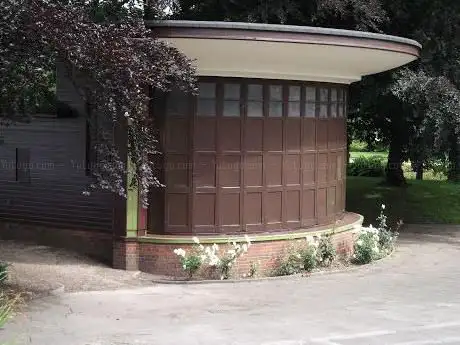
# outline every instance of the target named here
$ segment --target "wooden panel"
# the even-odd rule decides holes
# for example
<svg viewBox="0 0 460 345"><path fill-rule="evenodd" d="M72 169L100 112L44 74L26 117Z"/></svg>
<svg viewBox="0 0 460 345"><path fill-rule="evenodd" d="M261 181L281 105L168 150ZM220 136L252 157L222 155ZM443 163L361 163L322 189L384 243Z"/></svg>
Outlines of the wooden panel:
<svg viewBox="0 0 460 345"><path fill-rule="evenodd" d="M219 177L219 187L240 187L240 155L225 155L220 157L218 169Z"/></svg>
<svg viewBox="0 0 460 345"><path fill-rule="evenodd" d="M302 148L304 151L315 150L316 148L316 124L317 120L315 119L308 119L306 118L301 121L303 122L302 129L303 133L302 138Z"/></svg>
<svg viewBox="0 0 460 345"><path fill-rule="evenodd" d="M188 155L168 154L166 158L165 174L166 178L166 186L168 190L173 190L179 188L187 188L189 184L188 174L189 172Z"/></svg>
<svg viewBox="0 0 460 345"><path fill-rule="evenodd" d="M225 119L219 119L220 122L219 126L220 128L219 133L220 147L222 151L232 151L237 152L241 151L241 122L239 118L233 119L223 118Z"/></svg>
<svg viewBox="0 0 460 345"><path fill-rule="evenodd" d="M324 221L325 218L327 214L327 190L326 188L322 188L317 190L316 208L317 212L317 217L320 222Z"/></svg>
<svg viewBox="0 0 460 345"><path fill-rule="evenodd" d="M265 165L266 183L267 187L276 186L282 186L282 174L283 166L282 155L274 154L268 154L266 157L267 161Z"/></svg>
<svg viewBox="0 0 460 345"><path fill-rule="evenodd" d="M302 129L301 120L302 119L290 118L285 120L286 134L286 151L292 151L296 152L300 151L301 147L301 133Z"/></svg>
<svg viewBox="0 0 460 345"><path fill-rule="evenodd" d="M317 148L320 150L326 150L328 147L328 124L329 120L325 120L321 119L323 120L318 120L316 125L317 127Z"/></svg>
<svg viewBox="0 0 460 345"><path fill-rule="evenodd" d="M239 193L221 193L220 208L220 216L221 224L225 226L226 225L239 225L240 221L240 197Z"/></svg>
<svg viewBox="0 0 460 345"><path fill-rule="evenodd" d="M300 191L287 191L286 194L286 208L287 221L290 222L294 222L292 221L299 222L300 220L300 207L301 203L300 196Z"/></svg>
<svg viewBox="0 0 460 345"><path fill-rule="evenodd" d="M265 221L269 223L281 223L282 219L282 193L280 192L269 192L266 196L266 217Z"/></svg>
<svg viewBox="0 0 460 345"><path fill-rule="evenodd" d="M210 225L215 225L215 198L216 198L215 194L194 194L194 218L195 226Z"/></svg>
<svg viewBox="0 0 460 345"><path fill-rule="evenodd" d="M202 151L216 151L216 127L215 118L196 118L194 126L194 142L195 150Z"/></svg>
<svg viewBox="0 0 460 345"><path fill-rule="evenodd" d="M305 225L310 225L315 222L315 216L316 194L314 189L309 189L307 190L303 190L303 201L302 206L303 204L302 217L302 224Z"/></svg>
<svg viewBox="0 0 460 345"><path fill-rule="evenodd" d="M245 124L245 135L244 144L245 142L244 150L248 152L254 151L258 152L262 152L263 148L263 129L264 119L251 119L247 118Z"/></svg>
<svg viewBox="0 0 460 345"><path fill-rule="evenodd" d="M248 154L245 159L245 173L244 171L245 180L244 187L258 187L263 185L263 159L262 155L250 155Z"/></svg>
<svg viewBox="0 0 460 345"><path fill-rule="evenodd" d="M304 154L303 157L303 165L302 169L303 177L303 181L304 185L311 185L315 183L316 169L316 156L315 152L310 154Z"/></svg>
<svg viewBox="0 0 460 345"><path fill-rule="evenodd" d="M329 155L328 164L328 173L327 171L328 178L328 182L335 182L337 179L337 155L335 152L331 152Z"/></svg>
<svg viewBox="0 0 460 345"><path fill-rule="evenodd" d="M335 214L336 202L336 187L334 186L327 188L327 215L330 216Z"/></svg>
<svg viewBox="0 0 460 345"><path fill-rule="evenodd" d="M264 135L265 141L264 146L264 150L268 152L269 151L281 152L283 149L283 130L282 119L270 118L265 118L265 131Z"/></svg>
<svg viewBox="0 0 460 345"><path fill-rule="evenodd" d="M89 196L81 195L84 190L92 181L90 177L86 175L86 128L84 118L69 118L37 117L27 124L19 124L3 129L4 140L0 147L0 219L17 220L25 220L69 228L88 229L111 232L114 201L114 197L111 193L98 190L93 192ZM30 183L16 183L16 150L29 152L27 167Z"/></svg>
<svg viewBox="0 0 460 345"><path fill-rule="evenodd" d="M168 123L166 129L166 143L165 147L167 152L175 152L184 153L188 151L189 139L188 141L189 136L188 133L189 129L188 124L188 120L181 118L169 118Z"/></svg>
<svg viewBox="0 0 460 345"><path fill-rule="evenodd" d="M174 194L170 193L168 196L167 215L168 225L176 227L177 226L184 227L188 227L188 210L189 212L188 198L186 194Z"/></svg>
<svg viewBox="0 0 460 345"><path fill-rule="evenodd" d="M197 153L195 156L194 168L193 173L194 179L194 183L197 188L204 187L216 187L216 168L215 155L213 154Z"/></svg>
<svg viewBox="0 0 460 345"><path fill-rule="evenodd" d="M244 211L244 219L246 224L262 224L262 193L247 193L244 198L244 202L245 206Z"/></svg>
<svg viewBox="0 0 460 345"><path fill-rule="evenodd" d="M322 183L326 183L327 181L328 155L327 153L319 153L317 157L317 183L321 184Z"/></svg>
<svg viewBox="0 0 460 345"><path fill-rule="evenodd" d="M285 181L286 185L299 185L300 187L301 166L300 155L298 154L291 154L285 156L284 169Z"/></svg>

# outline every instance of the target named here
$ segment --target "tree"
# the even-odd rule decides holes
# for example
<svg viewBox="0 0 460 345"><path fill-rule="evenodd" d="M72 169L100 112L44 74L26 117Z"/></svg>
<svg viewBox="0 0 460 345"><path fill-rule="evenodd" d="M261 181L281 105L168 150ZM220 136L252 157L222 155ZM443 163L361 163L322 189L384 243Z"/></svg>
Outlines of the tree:
<svg viewBox="0 0 460 345"><path fill-rule="evenodd" d="M380 4L380 0L312 0L308 1L294 0L223 0L219 1L209 0L178 0L176 4L173 18L179 19L200 20L240 21L247 22L298 25L309 25L339 28L363 30L378 31L380 24L386 20L385 12Z"/></svg>
<svg viewBox="0 0 460 345"><path fill-rule="evenodd" d="M92 124L100 128L93 149L98 152L99 160L93 171L94 183L88 188L103 188L126 197L125 187L128 165L124 157L128 154L133 165L133 179L128 182L139 186L142 198L146 202L149 188L160 185L156 175L153 157L158 154L155 126L148 110L150 87L164 91L174 86L188 92L196 92L195 73L190 60L179 51L152 37L151 31L144 26L144 7L133 0L4 0L0 9L0 79L2 83L0 91L0 118L3 124L10 124L23 119L34 112L37 92L45 83L45 72L53 69L57 58L62 60L73 76L73 80L91 110L89 116ZM111 139L111 128L125 128L127 132L126 142L119 145ZM149 14L157 15L162 13L165 3L148 1Z"/></svg>

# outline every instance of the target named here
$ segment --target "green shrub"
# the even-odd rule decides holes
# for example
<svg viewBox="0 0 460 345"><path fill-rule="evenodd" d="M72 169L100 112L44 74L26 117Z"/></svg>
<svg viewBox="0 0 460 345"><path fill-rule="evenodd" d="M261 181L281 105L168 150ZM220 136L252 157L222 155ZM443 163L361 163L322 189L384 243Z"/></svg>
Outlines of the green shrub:
<svg viewBox="0 0 460 345"><path fill-rule="evenodd" d="M312 246L308 246L308 247L300 251L301 260L303 267L303 268L306 272L310 272L317 267L317 253L316 248Z"/></svg>
<svg viewBox="0 0 460 345"><path fill-rule="evenodd" d="M8 269L9 265L7 263L1 262L0 263L0 284L6 281L8 277Z"/></svg>
<svg viewBox="0 0 460 345"><path fill-rule="evenodd" d="M289 253L285 258L280 259L279 263L277 267L274 272L274 276L286 276L295 274L299 273L303 271L303 266L302 259L300 254L296 252Z"/></svg>
<svg viewBox="0 0 460 345"><path fill-rule="evenodd" d="M4 327L7 322L13 315L16 309L19 305L21 301L21 295L19 294L8 293L5 291L0 291L0 329Z"/></svg>
<svg viewBox="0 0 460 345"><path fill-rule="evenodd" d="M336 257L336 251L334 245L333 246L331 235L323 235L325 236L321 236L316 252L316 256L318 261L320 265L327 267L329 266L335 261Z"/></svg>
<svg viewBox="0 0 460 345"><path fill-rule="evenodd" d="M361 232L356 241L354 245L354 261L358 264L367 264L372 262L380 257L379 242L379 236L376 228L375 231L368 229L370 230Z"/></svg>
<svg viewBox="0 0 460 345"><path fill-rule="evenodd" d="M385 161L382 157L376 156L364 157L366 156L361 156L353 159L354 160L347 165L347 175L350 176L376 177L381 177L385 176L385 169L386 165Z"/></svg>

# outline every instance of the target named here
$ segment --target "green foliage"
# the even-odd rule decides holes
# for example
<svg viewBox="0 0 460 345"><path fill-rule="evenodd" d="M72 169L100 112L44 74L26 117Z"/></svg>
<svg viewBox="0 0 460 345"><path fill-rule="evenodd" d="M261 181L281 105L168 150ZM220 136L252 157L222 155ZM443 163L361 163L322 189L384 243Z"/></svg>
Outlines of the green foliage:
<svg viewBox="0 0 460 345"><path fill-rule="evenodd" d="M0 284L5 283L8 278L8 272L9 264L8 264L4 262L0 262Z"/></svg>
<svg viewBox="0 0 460 345"><path fill-rule="evenodd" d="M317 258L319 265L326 267L330 266L334 261L336 258L337 254L334 246L332 242L332 236L333 235L329 234L327 235L321 236L316 253Z"/></svg>
<svg viewBox="0 0 460 345"><path fill-rule="evenodd" d="M376 233L372 232L363 232L358 236L357 240L354 245L354 250L353 261L358 264L367 264L371 262L380 258L380 254L378 245L379 237Z"/></svg>
<svg viewBox="0 0 460 345"><path fill-rule="evenodd" d="M317 267L318 261L316 248L312 246L308 246L305 248L303 248L300 252L301 259L303 270L307 272L310 272Z"/></svg>
<svg viewBox="0 0 460 345"><path fill-rule="evenodd" d="M303 263L301 257L299 253L294 252L288 254L287 257L281 259L278 264L273 274L276 276L286 276L290 275L297 274L303 271Z"/></svg>
<svg viewBox="0 0 460 345"><path fill-rule="evenodd" d="M318 244L316 242L312 244L307 241L304 243L299 241L297 244L294 244L289 247L285 256L280 258L277 266L274 272L274 276L284 276L296 274L303 272L310 272L318 266L318 261L321 259L318 255L317 246Z"/></svg>
<svg viewBox="0 0 460 345"><path fill-rule="evenodd" d="M348 164L347 167L347 176L356 176L377 177L381 177L385 176L385 167L386 163L381 157L377 156L360 156L352 159Z"/></svg>
<svg viewBox="0 0 460 345"><path fill-rule="evenodd" d="M362 227L354 244L354 254L353 259L356 264L366 264L384 257L392 252L394 248L398 235L397 231L392 231L388 226L387 221L387 217L384 212L385 208L385 204L382 204L379 216L377 217L378 227L374 228L371 226L367 228ZM400 226L401 222L397 224Z"/></svg>
<svg viewBox="0 0 460 345"><path fill-rule="evenodd" d="M202 264L202 260L199 255L193 254L188 255L188 256L181 258L181 264L183 269L187 274L189 278L192 278L196 272L200 269Z"/></svg>
<svg viewBox="0 0 460 345"><path fill-rule="evenodd" d="M364 216L364 221L368 224L369 221L377 218L379 214L379 206L383 203L391 207L387 222L390 227L394 228L399 220L403 220L405 223L418 224L460 224L460 185L446 181L426 180L421 181L417 180L410 180L407 188L394 187L382 184L382 178L354 177L347 178L347 190L346 209L351 212L356 212Z"/></svg>

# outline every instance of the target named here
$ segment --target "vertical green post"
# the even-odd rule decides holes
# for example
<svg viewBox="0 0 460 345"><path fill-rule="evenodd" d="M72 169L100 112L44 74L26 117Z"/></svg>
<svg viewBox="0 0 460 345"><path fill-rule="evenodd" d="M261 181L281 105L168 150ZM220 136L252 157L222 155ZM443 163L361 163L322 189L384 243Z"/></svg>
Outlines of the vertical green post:
<svg viewBox="0 0 460 345"><path fill-rule="evenodd" d="M127 188L127 206L126 210L127 214L126 221L126 237L128 238L137 237L138 226L139 208L139 192L137 186L130 186L131 182L134 175L134 165L128 156L128 165Z"/></svg>

